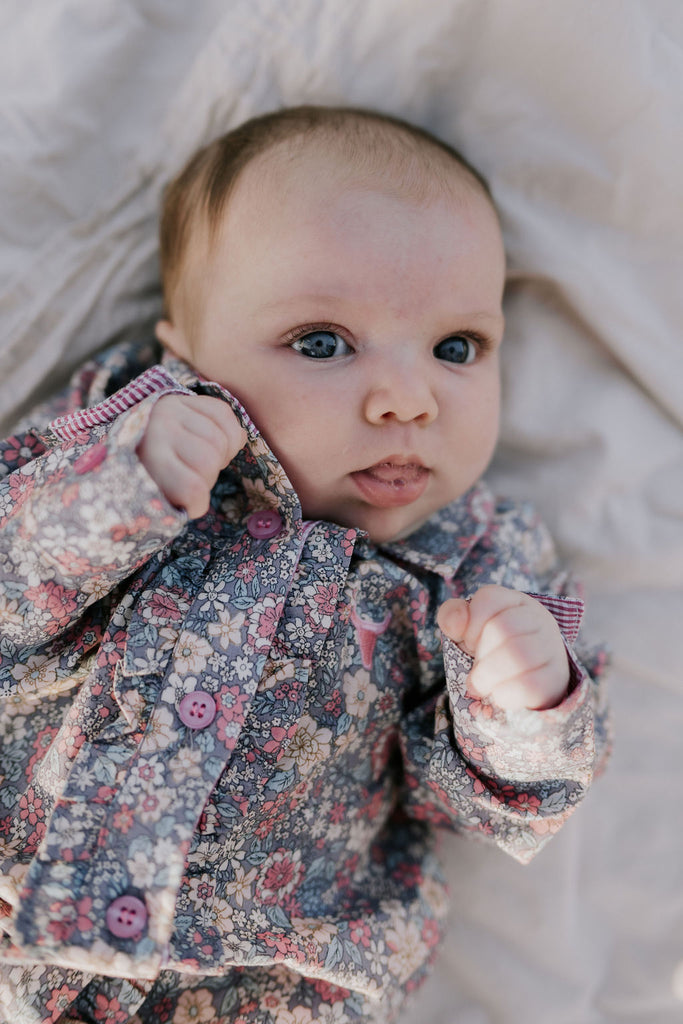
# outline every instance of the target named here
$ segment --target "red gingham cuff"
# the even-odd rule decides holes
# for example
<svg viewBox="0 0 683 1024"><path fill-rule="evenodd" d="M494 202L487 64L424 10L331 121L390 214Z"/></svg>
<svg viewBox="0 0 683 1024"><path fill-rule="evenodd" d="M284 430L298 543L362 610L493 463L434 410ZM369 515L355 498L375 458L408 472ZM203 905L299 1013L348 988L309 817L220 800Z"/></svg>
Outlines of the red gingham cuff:
<svg viewBox="0 0 683 1024"><path fill-rule="evenodd" d="M572 597L565 597L553 594L542 594L531 592L527 592L529 596L539 601L554 617L566 641L571 645L576 641L584 614L584 604L582 600Z"/></svg>
<svg viewBox="0 0 683 1024"><path fill-rule="evenodd" d="M48 425L47 430L62 441L81 441L93 427L112 422L119 416L148 397L159 392L191 394L191 391L183 386L159 364L148 369L135 379L95 406L78 410L55 419Z"/></svg>
<svg viewBox="0 0 683 1024"><path fill-rule="evenodd" d="M585 679L586 673L573 653L572 646L576 641L584 614L584 602L577 598L567 597L551 594L526 593L539 601L553 616L557 622L565 642L570 670L568 693L572 692Z"/></svg>

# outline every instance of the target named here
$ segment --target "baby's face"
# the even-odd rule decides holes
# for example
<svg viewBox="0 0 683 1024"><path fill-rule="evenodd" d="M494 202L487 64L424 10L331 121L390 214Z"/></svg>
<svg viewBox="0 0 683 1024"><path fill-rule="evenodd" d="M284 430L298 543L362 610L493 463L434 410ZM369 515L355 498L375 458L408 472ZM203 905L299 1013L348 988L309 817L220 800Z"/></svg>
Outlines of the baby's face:
<svg viewBox="0 0 683 1024"><path fill-rule="evenodd" d="M180 313L174 324L161 323L158 336L207 378L218 381L239 398L281 462L301 500L305 519L326 519L365 530L379 543L405 536L437 510L464 493L486 469L496 443L499 413L499 348L503 331L504 253L497 220L485 198L466 186L455 199L439 194L423 202L352 182L341 184L332 161L318 155L302 165L283 167L275 177L249 165L226 206L223 225L208 261L194 271L203 295L191 345Z"/></svg>

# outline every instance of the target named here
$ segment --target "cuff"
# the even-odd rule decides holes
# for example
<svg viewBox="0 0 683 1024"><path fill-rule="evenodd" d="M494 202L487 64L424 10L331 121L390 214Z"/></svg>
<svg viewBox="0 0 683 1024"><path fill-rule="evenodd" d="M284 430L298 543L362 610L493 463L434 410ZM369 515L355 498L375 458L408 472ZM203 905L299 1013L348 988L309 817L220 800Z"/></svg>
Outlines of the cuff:
<svg viewBox="0 0 683 1024"><path fill-rule="evenodd" d="M48 424L41 437L51 447L57 442L74 442L78 444L88 443L96 429L111 423L124 413L153 395L160 396L173 393L194 394L188 388L181 384L161 365L151 367L119 390L95 406L87 407L59 417Z"/></svg>
<svg viewBox="0 0 683 1024"><path fill-rule="evenodd" d="M584 603L580 598L562 596L555 594L543 594L532 592L527 592L528 596L532 597L541 603L554 617L559 627L564 640L570 669L570 678L566 694L570 694L579 686L586 676L586 672L574 654L573 646L578 636L584 613Z"/></svg>

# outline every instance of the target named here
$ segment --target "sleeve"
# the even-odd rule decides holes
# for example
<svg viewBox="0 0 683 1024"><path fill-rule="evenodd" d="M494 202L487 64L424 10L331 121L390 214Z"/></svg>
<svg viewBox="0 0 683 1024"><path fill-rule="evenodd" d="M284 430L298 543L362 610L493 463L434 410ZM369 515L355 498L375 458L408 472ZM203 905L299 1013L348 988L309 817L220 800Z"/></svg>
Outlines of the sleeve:
<svg viewBox="0 0 683 1024"><path fill-rule="evenodd" d="M473 660L446 637L442 637L445 682L427 703L410 711L403 736L408 814L494 843L522 863L527 863L559 829L581 801L608 758L611 739L604 680L607 657L604 647L585 648L577 641L583 610L571 577L557 570L547 531L536 521L528 536L533 537L537 573L526 564L512 569L508 559L504 576L478 580L515 586L537 598L551 611L561 629L570 660L570 687L562 704L545 711L523 710L508 712L469 694L465 683Z"/></svg>
<svg viewBox="0 0 683 1024"><path fill-rule="evenodd" d="M160 367L154 367L98 405L61 416L40 432L30 430L0 443L0 693L10 694L46 647L53 651L59 638L72 631L87 610L144 563L182 530L187 520L186 514L170 505L137 458L136 451L155 401L164 394L185 390Z"/></svg>

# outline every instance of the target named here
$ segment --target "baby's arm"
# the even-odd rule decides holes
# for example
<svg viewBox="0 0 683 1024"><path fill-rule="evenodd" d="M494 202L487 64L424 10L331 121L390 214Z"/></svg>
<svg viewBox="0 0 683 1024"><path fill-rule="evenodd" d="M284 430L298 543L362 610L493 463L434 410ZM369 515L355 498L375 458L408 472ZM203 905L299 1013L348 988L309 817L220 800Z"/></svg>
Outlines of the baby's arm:
<svg viewBox="0 0 683 1024"><path fill-rule="evenodd" d="M208 396L170 395L159 399L152 410L145 433L137 448L138 458L169 502L176 507L185 509L190 520L202 515L208 510L210 494L221 470L228 465L247 441L247 435L231 408L222 400Z"/></svg>
<svg viewBox="0 0 683 1024"><path fill-rule="evenodd" d="M524 593L496 585L486 585L477 590L470 600L452 599L445 602L439 610L438 623L444 633L475 660L468 678L468 691L474 696L483 698L508 711L523 709L544 710L557 706L566 695L570 677L569 662L560 629L551 613L536 599Z"/></svg>
<svg viewBox="0 0 683 1024"><path fill-rule="evenodd" d="M9 671L22 658L54 647L91 604L95 616L99 601L185 528L186 514L172 507L176 501L195 516L205 510L210 487L220 469L230 460L221 429L214 428L217 439L204 424L207 406L215 414L216 399L186 394L181 399L203 413L188 417L194 426L186 432L182 415L179 429L165 416L156 415L157 405L173 414L178 395L154 396L155 388L175 385L154 367L115 394L93 406L78 408L50 422L41 434L31 432L0 442L0 495L0 639L12 646L6 662ZM200 435L183 448L181 436L194 430ZM0 653L0 691L6 661ZM237 426L235 446L241 446L242 430ZM147 467L136 452L142 445ZM226 406L228 425L234 415Z"/></svg>
<svg viewBox="0 0 683 1024"><path fill-rule="evenodd" d="M574 584L559 567L549 535L529 506L501 502L483 539L472 554L473 574L466 573L456 585L469 587L470 601L445 599L452 584L445 582L437 618L442 631L445 686L440 692L427 674L424 702L409 709L403 731L406 813L421 820L428 820L492 842L526 864L561 826L585 795L609 748L609 730L604 689L600 681L605 669L605 652L575 646L583 612ZM474 591L478 576L484 584Z"/></svg>

